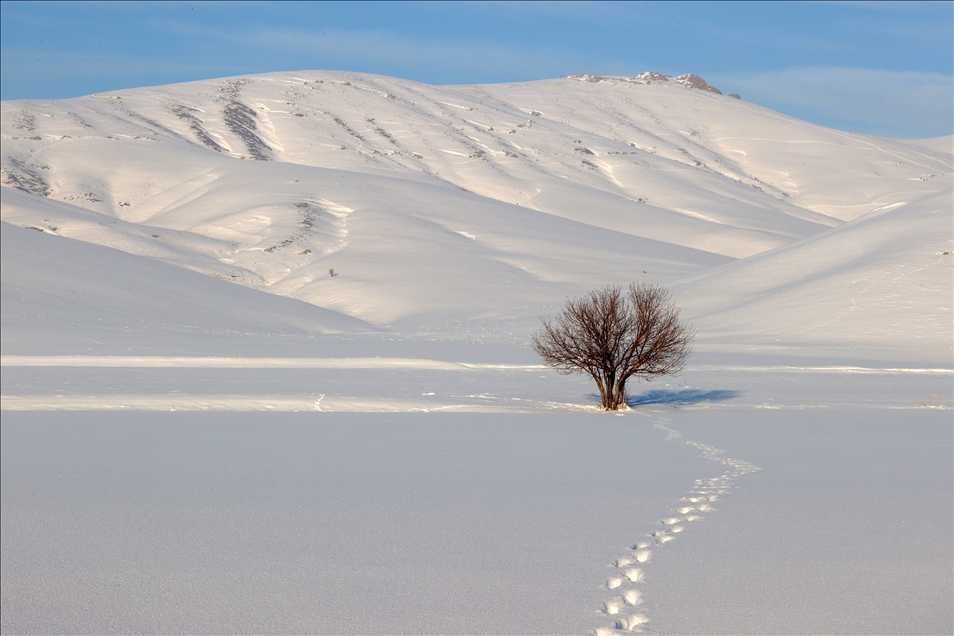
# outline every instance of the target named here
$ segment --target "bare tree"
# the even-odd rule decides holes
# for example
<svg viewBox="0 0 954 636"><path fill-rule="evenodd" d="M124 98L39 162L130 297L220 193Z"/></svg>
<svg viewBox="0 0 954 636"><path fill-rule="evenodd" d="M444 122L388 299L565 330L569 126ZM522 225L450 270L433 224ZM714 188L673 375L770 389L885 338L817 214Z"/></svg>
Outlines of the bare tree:
<svg viewBox="0 0 954 636"><path fill-rule="evenodd" d="M633 377L650 380L655 376L679 373L688 357L695 334L691 327L680 322L679 309L672 304L670 293L656 284L630 284L626 295L618 285L600 288L579 299L569 300L560 314L551 320L543 320L542 330L532 336L532 346L548 366L563 374L588 373L596 381L605 410L618 410L626 405L626 382Z"/></svg>

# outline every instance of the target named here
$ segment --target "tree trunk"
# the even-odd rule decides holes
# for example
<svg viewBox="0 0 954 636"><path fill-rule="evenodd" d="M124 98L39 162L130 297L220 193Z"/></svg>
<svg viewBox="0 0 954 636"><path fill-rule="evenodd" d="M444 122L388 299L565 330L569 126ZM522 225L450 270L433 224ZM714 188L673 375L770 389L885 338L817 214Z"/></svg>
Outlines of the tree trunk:
<svg viewBox="0 0 954 636"><path fill-rule="evenodd" d="M597 385L600 394L601 402L605 408L608 408L608 403L609 397L607 393L612 388L608 384L604 382L602 377L597 373L591 373Z"/></svg>
<svg viewBox="0 0 954 636"><path fill-rule="evenodd" d="M625 387L626 379L617 379L615 373L606 373L606 377L597 379L597 383L600 389L602 406L607 410L614 411L623 408L626 403L626 396Z"/></svg>
<svg viewBox="0 0 954 636"><path fill-rule="evenodd" d="M617 410L618 397L617 396L617 384L615 371L610 371L606 372L606 382L608 390L607 398L603 403L604 408L607 410Z"/></svg>
<svg viewBox="0 0 954 636"><path fill-rule="evenodd" d="M625 386L627 380L628 379L624 377L618 381L616 390L617 398L617 405L615 410L628 406L627 402Z"/></svg>

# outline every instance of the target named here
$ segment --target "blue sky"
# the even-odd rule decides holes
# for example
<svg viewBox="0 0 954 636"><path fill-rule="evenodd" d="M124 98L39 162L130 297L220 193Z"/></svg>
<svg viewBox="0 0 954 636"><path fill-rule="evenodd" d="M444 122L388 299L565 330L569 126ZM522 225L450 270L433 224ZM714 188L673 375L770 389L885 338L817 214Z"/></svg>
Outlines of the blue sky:
<svg viewBox="0 0 954 636"><path fill-rule="evenodd" d="M465 84L533 80L578 73L633 75L648 69L670 74L696 73L725 92L739 92L743 98L816 123L852 131L900 137L931 137L954 133L954 3L880 2L754 3L546 3L473 2L453 3L291 3L273 2L55 3L0 2L0 94L3 100L71 97L117 89L271 71L314 69L348 70L397 76L434 84Z"/></svg>

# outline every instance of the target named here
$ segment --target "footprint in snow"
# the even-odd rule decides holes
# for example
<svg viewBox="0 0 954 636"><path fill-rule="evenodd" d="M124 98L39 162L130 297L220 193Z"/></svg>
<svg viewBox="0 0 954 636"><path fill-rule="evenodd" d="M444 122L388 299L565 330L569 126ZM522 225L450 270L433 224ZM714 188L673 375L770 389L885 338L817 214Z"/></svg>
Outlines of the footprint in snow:
<svg viewBox="0 0 954 636"><path fill-rule="evenodd" d="M631 606L639 605L642 601L642 595L640 591L635 589L631 589L626 591L622 594L625 603Z"/></svg>
<svg viewBox="0 0 954 636"><path fill-rule="evenodd" d="M617 620L617 629L633 632L638 630L641 626L646 625L649 621L648 617L643 614L634 614Z"/></svg>
<svg viewBox="0 0 954 636"><path fill-rule="evenodd" d="M648 563L652 556L651 547L664 545L674 540L685 528L682 524L702 520L698 512L715 512L711 504L721 496L730 492L736 478L748 473L760 470L756 465L741 460L724 457L726 451L699 442L683 441L702 451L702 457L726 466L730 469L718 477L694 480L694 489L680 499L681 504L672 509L681 516L672 516L661 519L664 529L651 532L648 536L653 541L641 541L631 546L632 556L616 558L615 565L625 577L612 577L606 580L606 588L616 590L628 583L642 582L645 578L643 571L629 565ZM600 627L593 631L598 636L606 636L622 632L642 632L649 619L644 613L629 613L628 607L634 607L642 603L641 591L630 588L623 589L621 595L605 602L601 610L608 615L618 616L614 627ZM654 427L667 431L668 435L664 441L669 441L681 438L681 433L658 423Z"/></svg>

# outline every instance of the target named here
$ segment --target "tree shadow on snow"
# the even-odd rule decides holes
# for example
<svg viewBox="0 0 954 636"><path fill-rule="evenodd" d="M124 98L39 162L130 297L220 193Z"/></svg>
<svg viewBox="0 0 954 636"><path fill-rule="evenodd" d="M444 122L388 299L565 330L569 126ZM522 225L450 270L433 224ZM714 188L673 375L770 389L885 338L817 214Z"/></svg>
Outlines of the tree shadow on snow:
<svg viewBox="0 0 954 636"><path fill-rule="evenodd" d="M627 403L630 409L641 405L660 404L666 404L674 406L692 405L707 402L724 401L733 399L741 395L741 391L729 390L711 390L707 391L694 389L680 389L676 390L661 389L657 390L650 390L637 395L629 396Z"/></svg>

